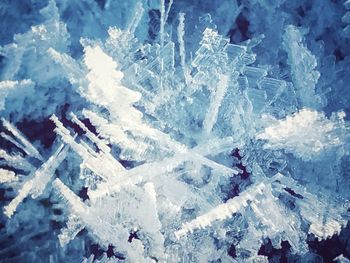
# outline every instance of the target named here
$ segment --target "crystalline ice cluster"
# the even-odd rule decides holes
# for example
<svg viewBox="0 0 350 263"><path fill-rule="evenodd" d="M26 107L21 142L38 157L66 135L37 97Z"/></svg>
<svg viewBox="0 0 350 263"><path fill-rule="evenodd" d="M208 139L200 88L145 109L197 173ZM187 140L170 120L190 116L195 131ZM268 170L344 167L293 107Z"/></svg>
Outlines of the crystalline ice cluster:
<svg viewBox="0 0 350 263"><path fill-rule="evenodd" d="M0 3L0 119L0 199L2 210L0 225L0 262L324 262L349 262L350 252L350 168L350 103L350 24L350 1L225 0L221 1L149 0L47 0L5 0Z"/></svg>

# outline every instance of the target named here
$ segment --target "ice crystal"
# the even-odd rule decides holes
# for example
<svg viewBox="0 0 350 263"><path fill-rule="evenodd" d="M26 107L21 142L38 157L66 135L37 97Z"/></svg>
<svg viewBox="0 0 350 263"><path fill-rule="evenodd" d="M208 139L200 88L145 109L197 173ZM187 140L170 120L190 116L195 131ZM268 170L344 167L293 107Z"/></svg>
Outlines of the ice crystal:
<svg viewBox="0 0 350 263"><path fill-rule="evenodd" d="M257 139L264 139L269 142L264 147L283 149L292 153L299 157L309 160L314 159L320 154L337 147L347 147L343 144L348 140L344 136L348 136L348 130L343 119L344 115L343 111L332 117L333 121L326 118L323 113L321 113L307 109L304 109L292 116L287 116L286 120L281 120L277 123L266 128L262 133L257 135Z"/></svg>
<svg viewBox="0 0 350 263"><path fill-rule="evenodd" d="M320 1L311 5L308 1L194 1L105 1L30 0L1 2L0 93L1 134L0 147L0 193L2 206L0 262L291 262L347 262L350 254L349 225L350 172L349 167L349 93L347 88L349 65L349 1Z"/></svg>

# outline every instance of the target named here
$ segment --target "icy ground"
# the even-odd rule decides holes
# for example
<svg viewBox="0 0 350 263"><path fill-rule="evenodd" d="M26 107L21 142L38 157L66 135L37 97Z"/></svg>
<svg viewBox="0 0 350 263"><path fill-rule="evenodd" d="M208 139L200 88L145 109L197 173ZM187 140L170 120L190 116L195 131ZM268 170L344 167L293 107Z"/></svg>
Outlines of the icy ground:
<svg viewBox="0 0 350 263"><path fill-rule="evenodd" d="M139 0L2 0L0 4L0 201L2 208L0 219L0 262L87 262L311 262L349 262L350 254L350 151L349 115L350 108L350 0L248 0Z"/></svg>

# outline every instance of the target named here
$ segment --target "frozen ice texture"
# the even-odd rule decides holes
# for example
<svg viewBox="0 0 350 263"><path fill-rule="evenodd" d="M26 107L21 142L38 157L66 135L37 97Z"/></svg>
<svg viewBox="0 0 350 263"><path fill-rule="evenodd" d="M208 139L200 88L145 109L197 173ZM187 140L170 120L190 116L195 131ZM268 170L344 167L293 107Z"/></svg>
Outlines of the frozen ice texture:
<svg viewBox="0 0 350 263"><path fill-rule="evenodd" d="M1 116L0 161L1 204L3 208L0 224L0 262L296 262L347 262L350 255L349 238L350 158L349 148L350 54L348 43L350 31L349 1L286 1L282 0L228 1L173 1L28 0L22 1L4 1L0 5L0 112Z"/></svg>
<svg viewBox="0 0 350 263"><path fill-rule="evenodd" d="M328 119L323 112L319 112L308 109L303 109L292 116L287 116L285 120L280 120L268 127L266 127L264 131L256 136L259 139L267 140L265 147L269 148L282 149L306 160L311 160L317 158L317 156L325 152L333 150L334 151L339 147L347 147L346 143L348 142L349 127L346 127L344 119L344 112L340 112L336 114L332 115L331 119Z"/></svg>

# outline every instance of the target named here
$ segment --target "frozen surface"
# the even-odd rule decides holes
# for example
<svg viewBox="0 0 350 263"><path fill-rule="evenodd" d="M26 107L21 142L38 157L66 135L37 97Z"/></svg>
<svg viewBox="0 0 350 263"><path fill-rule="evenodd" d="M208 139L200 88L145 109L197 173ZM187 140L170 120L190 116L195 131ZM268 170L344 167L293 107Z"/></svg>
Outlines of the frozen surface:
<svg viewBox="0 0 350 263"><path fill-rule="evenodd" d="M350 252L349 200L350 196L350 131L349 120L350 46L350 2L334 1L234 0L220 1L150 0L130 1L90 0L8 1L0 2L0 137L0 199L2 210L0 225L0 262L323 262L349 262Z"/></svg>

